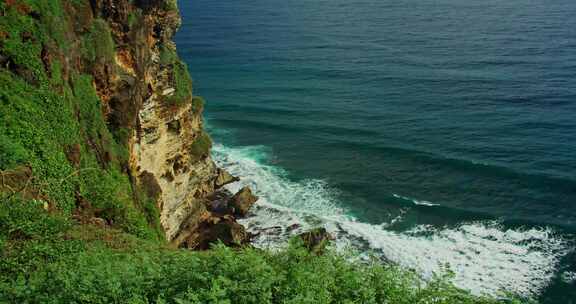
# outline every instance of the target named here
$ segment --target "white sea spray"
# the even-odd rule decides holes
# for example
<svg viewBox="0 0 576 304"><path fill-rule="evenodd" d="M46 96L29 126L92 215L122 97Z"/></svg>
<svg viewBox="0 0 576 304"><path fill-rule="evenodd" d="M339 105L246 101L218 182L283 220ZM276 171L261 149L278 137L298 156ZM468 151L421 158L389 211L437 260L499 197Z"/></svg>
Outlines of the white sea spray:
<svg viewBox="0 0 576 304"><path fill-rule="evenodd" d="M213 150L216 162L234 175L242 178L241 182L228 186L232 192L246 185L251 186L260 199L249 217L241 221L250 231L257 234L253 243L260 247L282 247L290 237L314 227L323 226L335 236L337 248L355 247L364 250L368 249L388 260L418 271L425 279L445 270L446 264L454 274L454 284L477 294L490 294L495 295L504 290L524 295L537 295L549 284L556 272L561 257L567 253L567 244L550 229L507 229L495 222L477 222L463 223L457 227L443 228L421 225L403 233L386 230L391 223L372 224L364 223L349 215L346 209L337 198L337 191L320 180L307 180L296 182L290 180L283 169L267 164L270 151L263 147L230 148L216 143ZM393 221L402 221L401 215Z"/></svg>

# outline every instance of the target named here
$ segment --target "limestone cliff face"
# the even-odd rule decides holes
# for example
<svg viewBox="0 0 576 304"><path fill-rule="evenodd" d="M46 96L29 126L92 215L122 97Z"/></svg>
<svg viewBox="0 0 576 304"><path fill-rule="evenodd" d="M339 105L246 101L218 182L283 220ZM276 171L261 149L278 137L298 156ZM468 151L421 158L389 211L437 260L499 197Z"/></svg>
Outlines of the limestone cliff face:
<svg viewBox="0 0 576 304"><path fill-rule="evenodd" d="M180 23L180 17L173 4L162 1L137 1L133 3L127 0L93 0L92 5L95 15L105 19L109 23L116 43L115 68L104 67L94 73L101 101L108 105L108 119L118 127L127 129L130 133L128 144L130 153L129 168L132 177L149 189L154 190L160 212L161 224L169 241L175 240L184 226L190 231L209 215L205 206L206 197L214 192L214 184L218 171L209 155L210 141L203 130L202 101L193 97L185 65L178 59L172 38Z"/></svg>
<svg viewBox="0 0 576 304"><path fill-rule="evenodd" d="M202 201L210 194L214 192L214 180L216 176L216 168L207 151L200 151L201 155L194 154L193 145L204 136L202 122L201 109L193 109L192 96L182 96L183 100L175 100L176 105L166 104L164 97L174 95L176 90L171 78L174 66L163 65L160 59L160 51L162 47L176 50L171 38L179 23L179 18L175 12L158 11L156 15L151 16L145 21L154 28L160 29L161 34L147 38L150 60L145 68L143 79L150 92L143 101L138 113L138 124L131 140L131 167L138 177L145 173L151 173L159 184L161 191L158 203L161 214L161 223L166 233L167 239L172 240L180 230L182 223L191 216L200 218L205 212Z"/></svg>

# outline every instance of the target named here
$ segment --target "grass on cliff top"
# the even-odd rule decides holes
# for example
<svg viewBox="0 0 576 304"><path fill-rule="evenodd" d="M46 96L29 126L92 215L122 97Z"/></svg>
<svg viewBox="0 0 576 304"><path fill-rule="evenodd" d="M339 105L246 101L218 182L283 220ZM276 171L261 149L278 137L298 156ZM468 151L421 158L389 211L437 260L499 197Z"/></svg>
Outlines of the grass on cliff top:
<svg viewBox="0 0 576 304"><path fill-rule="evenodd" d="M0 202L0 303L245 303L385 303L402 304L425 303L500 303L493 299L473 296L452 286L446 277L437 277L426 285L412 272L393 266L382 265L376 262L363 264L351 262L344 256L331 252L321 256L310 254L297 240L293 240L288 249L276 252L253 249L236 250L219 246L205 252L170 249L155 242L146 241L114 229L104 229L89 225L78 226L64 216L44 210L42 202L3 198Z"/></svg>

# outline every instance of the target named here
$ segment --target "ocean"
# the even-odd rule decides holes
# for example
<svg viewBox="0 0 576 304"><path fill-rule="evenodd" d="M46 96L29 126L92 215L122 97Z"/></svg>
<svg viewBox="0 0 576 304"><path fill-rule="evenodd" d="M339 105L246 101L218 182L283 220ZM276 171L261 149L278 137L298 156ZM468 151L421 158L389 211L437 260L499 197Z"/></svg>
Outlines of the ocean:
<svg viewBox="0 0 576 304"><path fill-rule="evenodd" d="M215 143L213 151L215 162L243 180L230 190L249 184L260 197L257 207L243 223L256 235L254 242L259 247L281 247L290 236L322 225L336 236L336 247L356 250L361 255L371 255L414 269L427 278L449 266L455 275L454 284L478 294L497 294L504 289L548 303L576 303L576 134L576 1L570 0L198 0L179 2L184 22L176 38L179 54L188 65L194 80L194 93L206 98L206 125Z"/></svg>

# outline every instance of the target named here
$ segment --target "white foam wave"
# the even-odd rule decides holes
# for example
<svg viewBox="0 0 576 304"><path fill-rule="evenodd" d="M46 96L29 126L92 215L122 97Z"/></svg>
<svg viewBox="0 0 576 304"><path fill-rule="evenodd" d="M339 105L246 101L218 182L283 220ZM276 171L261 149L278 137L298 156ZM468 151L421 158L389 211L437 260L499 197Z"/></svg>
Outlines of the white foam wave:
<svg viewBox="0 0 576 304"><path fill-rule="evenodd" d="M428 201L418 200L403 196L397 194L393 194L394 197L404 200L409 201L416 205L429 206L440 206L440 204L434 203Z"/></svg>
<svg viewBox="0 0 576 304"><path fill-rule="evenodd" d="M576 283L576 272L569 271L565 271L562 275L561 277L564 282L568 284L571 284Z"/></svg>
<svg viewBox="0 0 576 304"><path fill-rule="evenodd" d="M386 230L393 222L376 225L361 222L349 215L337 200L338 193L321 180L291 181L283 169L265 164L269 153L262 147L229 148L222 145L215 145L213 150L216 162L233 174L242 178L241 182L229 186L229 190L234 191L249 184L260 199L248 218L241 221L250 232L257 233L253 243L260 247L280 247L289 237L314 227L323 226L335 236L338 247L350 245L360 249L370 249L391 261L416 270L426 278L444 270L447 264L455 274L454 283L459 287L467 289L476 294L497 294L501 289L524 295L536 295L549 284L555 273L560 259L567 251L567 244L548 229L535 229L519 230L505 229L495 222L483 222L465 223L457 227L439 229L429 226L420 225L409 231L400 233ZM401 215L393 221L403 220Z"/></svg>

